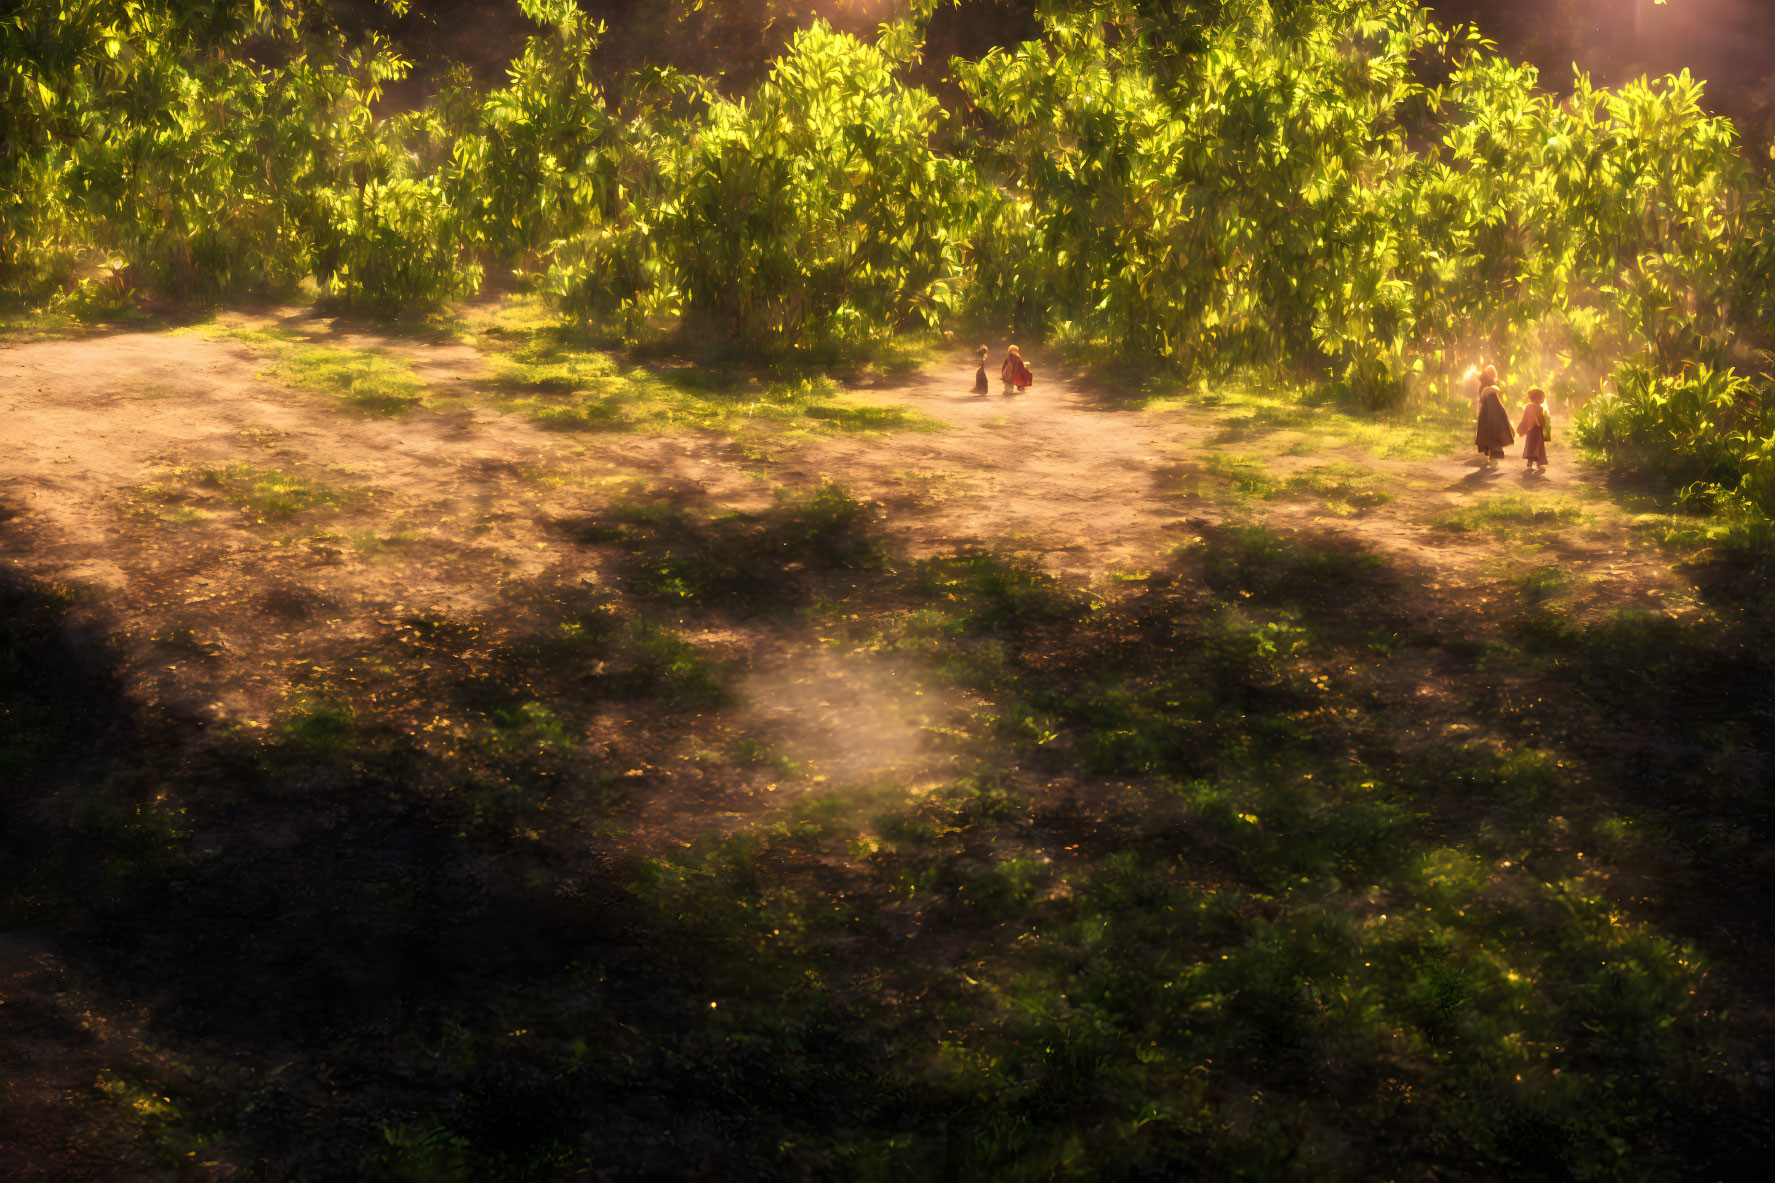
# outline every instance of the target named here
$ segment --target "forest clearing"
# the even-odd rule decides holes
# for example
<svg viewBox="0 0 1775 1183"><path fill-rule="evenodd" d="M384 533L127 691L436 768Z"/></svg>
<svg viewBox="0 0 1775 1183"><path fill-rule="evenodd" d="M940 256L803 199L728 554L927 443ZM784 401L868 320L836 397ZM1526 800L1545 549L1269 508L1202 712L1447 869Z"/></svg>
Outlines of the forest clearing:
<svg viewBox="0 0 1775 1183"><path fill-rule="evenodd" d="M31 813L70 825L32 890L86 900L103 970L69 964L29 928L6 946L9 1103L21 1177L67 1178L78 1156L250 1154L304 1177L348 1174L368 1159L412 1178L487 1151L427 1110L442 1095L492 1130L546 1102L561 1123L523 1153L569 1157L563 1078L598 1090L619 1031L654 1055L716 1056L733 1080L669 1082L643 1058L621 1129L671 1123L618 1157L647 1172L681 1164L688 1136L719 1161L742 1153L725 1121L830 1121L821 1108L907 1088L881 1116L916 1131L924 1072L982 1105L1105 1106L1151 1087L1151 1053L1104 1011L1141 959L1182 956L1218 971L1185 1006L1210 1021L1191 1054L1236 1057L1254 1109L1324 1105L1290 1084L1335 1069L1391 1112L1413 1080L1462 1048L1489 1071L1528 1071L1532 1098L1627 1030L1667 1113L1731 1103L1731 1076L1765 1069L1767 850L1750 842L1757 806L1721 787L1761 773L1752 709L1769 634L1689 553L1681 520L1578 460L1542 479L1475 469L1461 413L1387 425L1243 392L1145 397L1045 373L1026 396L974 398L959 356L822 390L829 416L566 433L501 382L499 354L459 342L388 338L298 312L13 346L0 355L0 410L35 443L2 473L14 651L54 690L30 724L35 759L79 773ZM800 1170L932 1171L953 1152L875 1131L880 1144L808 1147ZM393 1113L382 1144L304 1143L299 1132ZM351 402L354 370L413 382L402 410ZM352 1070L369 1036L392 1063L322 1100L302 1081ZM1056 1077L1050 1041L1088 1039L1091 1060ZM262 1111L288 1126L283 1146L259 1144ZM622 375L632 389L687 376L641 368ZM756 1091L755 1072L794 1092L794 1109ZM1034 1127L1003 1133L1067 1161ZM1224 1148L1264 1169L1264 1139ZM1703 758L1694 727L1734 737ZM1581 1092L1567 1122L1596 1116Z"/></svg>
<svg viewBox="0 0 1775 1183"><path fill-rule="evenodd" d="M910 6L846 33L811 6L770 16L768 53L693 77L643 23L607 33L566 0L523 0L518 57L491 82L453 61L391 101L410 68L350 4L28 3L0 29L0 679L0 1178L27 1180L1762 1179L1775 1141L1775 595L1775 203L1762 160L1689 75L1560 88L1414 2ZM1474 440L1487 361L1512 423L1544 386L1550 465L1486 467ZM665 6L659 28L720 33L744 5ZM1020 394L995 380L1013 342L1034 374Z"/></svg>

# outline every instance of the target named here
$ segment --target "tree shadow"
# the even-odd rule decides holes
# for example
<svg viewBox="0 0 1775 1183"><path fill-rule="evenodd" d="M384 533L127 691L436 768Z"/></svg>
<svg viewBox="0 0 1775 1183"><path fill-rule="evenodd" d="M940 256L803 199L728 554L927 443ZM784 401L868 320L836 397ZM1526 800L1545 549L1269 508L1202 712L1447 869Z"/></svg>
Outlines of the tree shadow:
<svg viewBox="0 0 1775 1183"><path fill-rule="evenodd" d="M700 498L688 496L622 506L602 515L555 523L559 532L580 545L615 547L629 588L642 599L704 608L717 607L743 615L794 610L820 592L824 578L835 571L861 571L881 567L883 555L870 530L868 507L829 483L763 512L708 516L699 510Z"/></svg>
<svg viewBox="0 0 1775 1183"><path fill-rule="evenodd" d="M547 1177L586 1154L636 1174L679 1174L700 1162L732 1162L732 1177L760 1177L747 1157L772 1144L769 1130L754 1137L750 1085L782 1073L769 1047L726 1046L695 964L665 944L632 894L641 863L608 829L611 803L600 790L622 773L588 752L553 759L559 728L546 713L514 709L602 647L564 638L555 624L493 643L434 619L409 623L422 642L441 651L490 642L488 675L444 682L444 691L494 719L480 759L455 763L404 732L354 723L348 710L317 710L275 726L267 738L219 729L200 716L151 718L124 696L112 624L65 593L0 569L0 890L6 926L34 925L92 988L139 1005L149 1034L185 1067L157 1070L147 1132L167 1145L206 1145L206 1154L300 1178ZM630 697L662 694L660 680L621 670L586 694ZM798 1021L811 1043L840 1048L847 1038L831 1016L812 1009ZM526 1041L524 1014L538 1002L558 1025ZM864 1082L866 1055L812 1069ZM808 1111L841 1120L827 1089L807 1088ZM584 597L565 597L568 615L595 613Z"/></svg>
<svg viewBox="0 0 1775 1183"><path fill-rule="evenodd" d="M612 590L556 588L534 622L513 630L420 615L400 622L432 664L473 651L491 655L473 677L447 672L441 691L490 724L452 749L320 711L255 738L182 717L148 725L123 697L105 620L15 577L0 587L5 750L28 762L7 805L4 884L13 914L57 929L64 952L116 995L141 1001L155 1036L203 1066L162 1091L186 1128L265 1171L301 1178L549 1178L590 1166L624 1177L768 1178L856 1163L895 1177L987 1176L1074 1134L1137 1175L1279 1162L1232 1117L1199 1128L1161 1116L1142 1139L1118 1135L1150 1099L1130 1082L1149 1056L1204 1075L1203 1113L1232 1112L1257 1090L1343 1130L1325 1095L1391 1113L1341 1164L1434 1160L1450 1138L1486 1170L1559 1179L1623 1125L1584 1126L1559 1097L1482 1084L1480 978L1443 939L1357 936L1437 859L1530 857L1533 885L1573 872L1574 846L1621 824L1646 830L1626 908L1696 941L1760 1002L1770 935L1754 919L1767 902L1767 763L1769 655L1749 621L1715 626L1562 622L1531 596L1486 611L1426 594L1419 574L1328 533L1195 523L1201 540L1116 603L1099 603L1024 565L984 552L880 563L862 508L832 490L763 514L711 517L692 499L561 524L566 537L618 552L624 576ZM898 605L921 644L992 705L999 724L972 779L908 799L865 837L834 823L842 798L812 796L804 813L672 856L641 857L611 793L628 770L580 747L542 705L665 694L626 670L620 618L650 604L739 616L802 606L831 593L855 611ZM1451 927L1545 959L1566 1078L1656 1093L1634 1143L1733 1168L1763 1130L1713 1083L1673 1103L1663 1006L1631 992L1665 980L1629 967L1617 981L1582 959L1617 948L1556 911L1559 898L1483 881L1429 895ZM1365 1003L1446 1057L1403 1069L1339 1043L1337 990L1367 965L1386 957ZM907 1050L965 1039L1005 1068L920 1075ZM1008 1011L965 986L963 974L1031 969ZM1391 1072L1438 1100L1432 1119L1382 1104ZM660 700L653 726L675 729L708 707ZM1436 712L1413 709L1419 687L1452 691ZM1045 892L1068 861L1079 865L1070 894ZM1495 734L1504 751L1474 743L1455 723ZM928 910L902 938L908 892Z"/></svg>

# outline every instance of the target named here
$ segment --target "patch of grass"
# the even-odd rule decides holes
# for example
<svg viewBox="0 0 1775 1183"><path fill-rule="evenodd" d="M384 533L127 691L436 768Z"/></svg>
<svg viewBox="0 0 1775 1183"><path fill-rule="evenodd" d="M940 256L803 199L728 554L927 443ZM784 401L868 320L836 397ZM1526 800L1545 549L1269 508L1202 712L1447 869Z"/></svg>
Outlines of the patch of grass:
<svg viewBox="0 0 1775 1183"><path fill-rule="evenodd" d="M1206 470L1239 497L1273 500L1289 497L1309 496L1321 499L1329 506L1347 513L1370 508L1392 500L1392 495L1380 487L1386 482L1382 476L1357 465L1340 462L1312 466L1284 477L1272 473L1262 457L1215 452L1209 455L1205 463Z"/></svg>
<svg viewBox="0 0 1775 1183"><path fill-rule="evenodd" d="M1291 475L1285 483L1284 490L1271 496L1294 494L1307 494L1325 500L1328 504L1352 511L1370 508L1392 501L1394 496L1380 487L1386 483L1383 476L1357 465L1346 463L1333 463L1313 466Z"/></svg>
<svg viewBox="0 0 1775 1183"><path fill-rule="evenodd" d="M985 552L976 552L929 560L916 566L912 583L918 594L932 606L921 619L953 621L956 628L968 632L992 632L1084 618L1097 608L1096 601L1064 586L1032 564L1009 556Z"/></svg>
<svg viewBox="0 0 1775 1183"><path fill-rule="evenodd" d="M1373 553L1317 544L1299 536L1256 526L1232 526L1204 538L1205 575L1210 585L1226 597L1285 599L1306 596L1325 600L1358 593L1363 587L1371 585L1387 570L1385 560Z"/></svg>
<svg viewBox="0 0 1775 1183"><path fill-rule="evenodd" d="M356 731L357 713L347 701L324 689L302 688L291 692L274 721L275 732L294 752L310 758L329 759L345 751Z"/></svg>
<svg viewBox="0 0 1775 1183"><path fill-rule="evenodd" d="M1216 447L1282 431L1297 430L1312 425L1315 417L1314 410L1297 404L1251 398L1231 410L1218 415L1219 430L1207 440L1210 446Z"/></svg>
<svg viewBox="0 0 1775 1183"><path fill-rule="evenodd" d="M528 700L491 710L489 717L489 747L502 758L527 761L532 765L570 753L578 747L578 742L568 723L545 703Z"/></svg>
<svg viewBox="0 0 1775 1183"><path fill-rule="evenodd" d="M1624 1143L1673 1170L1683 1159L1681 1125L1725 1093L1705 1080L1725 1026L1697 997L1711 993L1693 950L1618 916L1594 889L1508 868L1461 848L1415 848L1397 787L1373 776L1326 785L1274 775L1202 780L1130 799L1112 845L1084 850L1103 827L1069 831L1065 858L1017 849L1012 836L1032 821L1029 801L960 784L873 813L830 812L815 821L763 827L651 862L635 888L662 933L707 975L700 1028L746 1031L775 1050L804 1035L807 1007L841 1006L852 1029L879 1033L851 1053L870 1065L869 1095L895 1099L901 1163L938 1149L962 1177L1005 1177L1035 1161L1052 1171L1077 1157L1127 1175L1177 1162L1179 1142L1217 1177L1349 1170L1348 1149L1314 1139L1321 1122L1340 1128L1386 1110L1409 1079L1414 1108L1389 1153L1433 1156L1438 1138L1458 1137L1471 1161L1501 1173L1608 1173ZM963 964L854 964L858 951L884 948L868 910L886 903L947 933L973 935ZM874 1060L905 1022L942 1031L928 1054L891 1065ZM833 983L831 949L846 948L850 982L890 972L892 1000ZM858 1156L881 1152L877 1141L827 1133L812 1144ZM832 1074L837 1058L796 1065L839 1092L864 1086ZM852 867L841 898L810 869L835 860ZM1192 1077L1241 1081L1236 1100L1187 1084ZM1336 1074L1336 1094L1298 1084L1303 1072ZM1392 1048L1384 1067L1362 1049Z"/></svg>
<svg viewBox="0 0 1775 1183"><path fill-rule="evenodd" d="M376 350L355 350L309 345L295 347L280 356L268 373L292 386L337 397L351 407L376 415L397 415L423 404L425 386L408 364Z"/></svg>
<svg viewBox="0 0 1775 1183"><path fill-rule="evenodd" d="M53 340L82 335L93 331L94 327L65 311L12 309L0 314L0 345L26 344L38 341Z"/></svg>
<svg viewBox="0 0 1775 1183"><path fill-rule="evenodd" d="M311 344L301 333L279 327L263 328L210 328L210 335L241 341L266 354L273 363L264 374L293 387L333 397L368 415L393 416L427 404L425 383L416 375L409 364L378 349L359 349Z"/></svg>
<svg viewBox="0 0 1775 1183"><path fill-rule="evenodd" d="M418 539L418 535L410 526L396 521L380 531L372 529L349 531L345 537L359 554L366 558L374 558L411 545Z"/></svg>
<svg viewBox="0 0 1775 1183"><path fill-rule="evenodd" d="M750 367L648 365L622 364L579 329L513 313L488 335L506 347L495 357L496 374L482 385L510 413L521 414L546 427L564 430L603 430L700 428L746 439L764 433L791 436L939 429L942 425L917 410L872 404L844 393L830 377L805 375L785 366L772 372Z"/></svg>
<svg viewBox="0 0 1775 1183"><path fill-rule="evenodd" d="M1342 442L1361 448L1380 459L1424 459L1445 457L1456 451L1462 442L1470 442L1471 426L1463 413L1452 413L1450 409L1437 405L1423 409L1372 418L1340 414L1329 430Z"/></svg>
<svg viewBox="0 0 1775 1183"><path fill-rule="evenodd" d="M731 754L734 761L742 766L767 768L784 778L793 778L801 775L801 765L789 759L764 742L744 736L732 745Z"/></svg>
<svg viewBox="0 0 1775 1183"><path fill-rule="evenodd" d="M1688 558L1710 557L1747 567L1766 563L1775 553L1775 523L1760 514L1719 510L1709 514L1665 513L1640 513L1631 518L1635 531L1650 537L1663 550Z"/></svg>
<svg viewBox="0 0 1775 1183"><path fill-rule="evenodd" d="M40 341L75 339L115 326L141 325L150 320L149 316L137 307L132 293L102 271L99 275L84 278L71 289L38 294L46 297L41 304L33 307L10 300L0 310L0 345L22 344Z"/></svg>
<svg viewBox="0 0 1775 1183"><path fill-rule="evenodd" d="M1530 600L1538 602L1550 599L1566 591L1573 585L1574 579L1568 568L1555 564L1548 564L1533 568L1512 577L1508 582Z"/></svg>
<svg viewBox="0 0 1775 1183"><path fill-rule="evenodd" d="M629 553L632 577L643 596L671 601L727 602L757 609L791 606L804 597L800 574L879 566L880 555L865 531L867 509L837 485L826 484L805 495L782 495L778 506L762 513L730 513L704 521L664 503L629 504L604 517L577 526L576 534L587 543L615 543Z"/></svg>
<svg viewBox="0 0 1775 1183"><path fill-rule="evenodd" d="M199 489L209 491L234 504L258 522L288 518L309 511L340 508L362 498L363 493L359 490L328 485L315 476L283 470L261 469L242 462L217 468L175 469L173 476L190 480Z"/></svg>
<svg viewBox="0 0 1775 1183"><path fill-rule="evenodd" d="M204 470L197 467L173 467L163 479L146 484L137 493L147 515L170 526L187 526L211 516L200 504L229 503L256 522L290 519L304 513L338 510L363 499L364 493L359 488L337 487L310 473L263 468L248 464L231 464ZM295 542L296 535L281 542Z"/></svg>
<svg viewBox="0 0 1775 1183"><path fill-rule="evenodd" d="M688 705L714 705L725 701L726 694L719 671L696 646L668 627L646 620L638 620L633 624L632 637L640 656L634 675L642 687L669 700Z"/></svg>
<svg viewBox="0 0 1775 1183"><path fill-rule="evenodd" d="M1502 495L1480 499L1472 504L1448 510L1436 517L1435 523L1439 528L1459 533L1485 531L1502 535L1516 533L1539 534L1554 533L1589 520L1590 515L1582 506L1566 501L1514 495Z"/></svg>
<svg viewBox="0 0 1775 1183"><path fill-rule="evenodd" d="M523 466L518 470L522 476L539 484L551 487L581 488L619 497L634 498L646 493L654 483L649 477L634 473L599 472L584 468L572 469L554 469L537 466Z"/></svg>
<svg viewBox="0 0 1775 1183"><path fill-rule="evenodd" d="M267 450L274 450L282 445L289 437L289 432L277 429L262 427L246 428L236 436L242 445Z"/></svg>
<svg viewBox="0 0 1775 1183"><path fill-rule="evenodd" d="M1267 466L1261 458L1216 452L1208 455L1205 465L1208 472L1222 481L1236 494L1249 497L1271 497L1281 492L1283 485L1267 471Z"/></svg>
<svg viewBox="0 0 1775 1183"><path fill-rule="evenodd" d="M1260 443L1278 434L1307 433L1309 438L1291 442L1287 454L1306 455L1324 447L1355 446L1382 460L1446 457L1471 435L1470 409L1464 400L1425 396L1392 411L1356 412L1339 405L1328 390L1257 372L1185 384L1161 375L1147 375L1118 384L1118 389L1134 389L1133 404L1155 410L1190 404L1213 412L1221 428L1209 441L1211 446Z"/></svg>

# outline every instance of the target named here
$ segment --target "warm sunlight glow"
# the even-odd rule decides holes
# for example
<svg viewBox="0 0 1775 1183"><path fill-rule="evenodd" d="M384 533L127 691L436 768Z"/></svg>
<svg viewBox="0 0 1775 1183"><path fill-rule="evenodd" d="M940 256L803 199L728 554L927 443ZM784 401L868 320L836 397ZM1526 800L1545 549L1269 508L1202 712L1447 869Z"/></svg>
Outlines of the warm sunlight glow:
<svg viewBox="0 0 1775 1183"><path fill-rule="evenodd" d="M675 1177L921 1177L1738 1178L1775 1143L1775 930L1766 924L1769 770L1775 767L1775 243L1775 0L1257 0L1107 4L1100 0L450 0L0 0L0 1111L0 1179L177 1176L478 1180Z"/></svg>

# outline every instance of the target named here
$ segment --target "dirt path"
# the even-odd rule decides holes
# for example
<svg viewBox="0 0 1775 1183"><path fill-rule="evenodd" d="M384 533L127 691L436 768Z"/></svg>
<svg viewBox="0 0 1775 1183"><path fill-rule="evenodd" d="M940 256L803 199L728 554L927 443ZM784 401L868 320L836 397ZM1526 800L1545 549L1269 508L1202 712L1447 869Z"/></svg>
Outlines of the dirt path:
<svg viewBox="0 0 1775 1183"><path fill-rule="evenodd" d="M10 519L0 555L32 575L101 599L137 647L136 679L144 700L194 700L183 666L146 643L172 629L202 630L237 671L208 679L198 695L218 715L264 719L285 690L265 670L305 654L320 629L335 641L374 634L377 613L508 614L503 589L526 578L597 578L594 560L561 547L553 522L601 508L636 486L692 498L707 512L768 506L771 487L806 488L826 478L880 504L880 525L912 556L970 547L1006 547L1084 583L1149 568L1192 537L1192 523L1246 522L1343 538L1392 560L1431 590L1484 587L1526 563L1557 564L1593 608L1680 606L1685 588L1654 549L1637 541L1587 469L1559 452L1548 476L1482 472L1454 448L1442 459L1381 459L1353 445L1302 450L1307 431L1268 432L1259 459L1271 496L1241 497L1224 464L1227 416L1197 409L1127 410L1081 382L1046 376L1023 397L968 396L972 366L957 357L898 383L855 392L871 402L913 407L947 424L946 430L818 440L785 449L761 467L715 433L563 435L466 399L442 411L372 419L346 413L335 400L265 379L266 360L245 343L201 334L128 333L0 351L0 505ZM235 465L257 473L303 472L352 494L329 529L268 527L202 478ZM319 342L379 347L414 363L429 383L461 389L487 368L472 348L369 338L305 319L299 324ZM1574 520L1529 541L1447 528L1446 514L1503 494L1565 507ZM1377 495L1344 504L1287 488L1289 480L1330 465L1365 473ZM742 652L750 642L733 634L725 645Z"/></svg>

